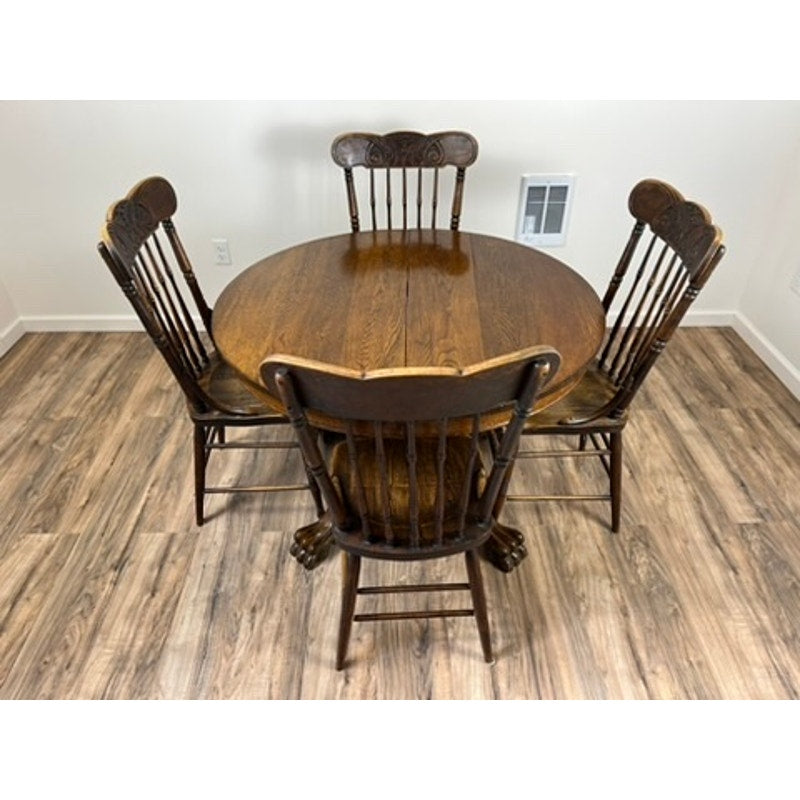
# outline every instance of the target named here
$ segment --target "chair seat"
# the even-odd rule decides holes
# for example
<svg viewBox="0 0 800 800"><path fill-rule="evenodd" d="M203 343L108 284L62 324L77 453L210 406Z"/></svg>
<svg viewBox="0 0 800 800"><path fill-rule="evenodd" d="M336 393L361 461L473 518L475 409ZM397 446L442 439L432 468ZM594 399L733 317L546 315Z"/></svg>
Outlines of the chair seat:
<svg viewBox="0 0 800 800"><path fill-rule="evenodd" d="M216 406L216 410L211 412L211 416L227 415L253 418L254 423L272 420L283 419L282 415L272 410L251 392L234 370L215 353L211 353L209 364L198 382ZM208 414L199 413L199 417L205 418Z"/></svg>
<svg viewBox="0 0 800 800"><path fill-rule="evenodd" d="M584 419L595 414L612 399L619 389L600 369L595 361L586 371L578 384L566 396L556 403L531 416L526 423L524 433L563 433L566 427L579 432L583 429L597 430L602 429L614 430L623 427L625 423L625 414L620 418L600 417L583 424L566 425L567 421Z"/></svg>

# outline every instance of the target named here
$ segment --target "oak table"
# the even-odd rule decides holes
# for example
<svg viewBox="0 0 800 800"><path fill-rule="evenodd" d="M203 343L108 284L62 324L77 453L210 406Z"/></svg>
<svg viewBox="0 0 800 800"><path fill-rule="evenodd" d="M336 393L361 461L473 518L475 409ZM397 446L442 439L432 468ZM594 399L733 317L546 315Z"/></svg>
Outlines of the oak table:
<svg viewBox="0 0 800 800"><path fill-rule="evenodd" d="M214 306L212 330L218 351L254 393L278 411L282 404L259 383L259 365L270 354L290 354L362 371L397 367L446 366L460 368L533 345L551 345L561 353L562 366L537 403L537 410L556 401L574 386L599 348L606 327L602 304L589 284L565 264L537 250L493 236L450 230L400 230L353 233L314 240L276 253L244 270L224 290ZM509 571L526 555L522 533L497 523L483 555L500 570ZM330 544L329 522L324 518L296 532L292 554L310 569L324 557Z"/></svg>

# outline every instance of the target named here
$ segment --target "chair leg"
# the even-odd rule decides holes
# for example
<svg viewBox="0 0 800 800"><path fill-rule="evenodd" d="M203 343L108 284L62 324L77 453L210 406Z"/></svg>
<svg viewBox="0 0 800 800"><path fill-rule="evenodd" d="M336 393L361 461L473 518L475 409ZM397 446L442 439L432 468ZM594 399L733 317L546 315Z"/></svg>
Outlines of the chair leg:
<svg viewBox="0 0 800 800"><path fill-rule="evenodd" d="M621 494L622 472L622 432L618 431L610 434L611 465L610 486L612 517L612 532L619 532L620 523L622 495Z"/></svg>
<svg viewBox="0 0 800 800"><path fill-rule="evenodd" d="M466 552L465 557L469 583L474 607L475 616L485 661L491 664L494 660L491 645L490 632L485 591L477 551L473 549Z"/></svg>
<svg viewBox="0 0 800 800"><path fill-rule="evenodd" d="M204 507L205 479L207 456L205 444L206 434L206 428L201 424L194 424L194 459L195 481L195 500L196 522L199 527L204 524Z"/></svg>
<svg viewBox="0 0 800 800"><path fill-rule="evenodd" d="M342 670L345 662L355 609L360 568L361 557L347 552L343 552L343 578L341 611L336 661L336 670Z"/></svg>

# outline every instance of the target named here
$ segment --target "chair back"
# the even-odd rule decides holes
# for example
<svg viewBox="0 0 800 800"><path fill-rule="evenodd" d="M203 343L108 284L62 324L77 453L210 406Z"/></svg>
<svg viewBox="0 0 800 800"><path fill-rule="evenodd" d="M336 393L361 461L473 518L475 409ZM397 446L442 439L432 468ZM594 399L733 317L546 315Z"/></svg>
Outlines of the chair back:
<svg viewBox="0 0 800 800"><path fill-rule="evenodd" d="M475 546L489 536L492 513L517 451L521 431L540 391L559 369L560 355L549 347L536 347L479 364L464 371L446 368L380 370L365 374L287 356L273 355L261 365L262 383L284 403L309 467L317 480L334 520L334 536L345 550L373 557L409 559L447 555ZM345 434L326 462L319 448L315 432L308 422L307 410L342 421ZM504 429L487 475L481 460L482 431L489 417L505 409L510 420ZM453 435L453 422L466 421L465 435Z"/></svg>
<svg viewBox="0 0 800 800"><path fill-rule="evenodd" d="M636 222L603 299L606 313L617 312L598 360L598 366L619 389L606 411L610 416L620 416L629 404L650 369L725 252L720 229L714 225L707 210L694 202L688 201L672 186L657 180L648 179L638 183L629 195L629 209Z"/></svg>
<svg viewBox="0 0 800 800"><path fill-rule="evenodd" d="M135 185L127 196L110 207L97 249L136 312L145 329L159 349L188 398L199 409L206 409L213 405L200 383L210 364L213 343L210 339L211 310L206 302L172 220L177 207L177 199L173 187L162 177L150 177ZM210 343L206 344L201 333L203 326ZM196 323L192 309L196 309L201 324Z"/></svg>
<svg viewBox="0 0 800 800"><path fill-rule="evenodd" d="M409 131L399 131L383 135L368 133L348 133L338 136L333 142L331 151L333 159L344 171L352 232L361 230L357 194L368 197L372 230L380 229L437 227L437 212L440 200L440 170L451 166L455 168L455 179L452 189L449 226L452 231L459 228L466 168L476 161L478 153L478 142L467 132L450 131L427 134ZM365 167L368 187L358 192L353 167ZM392 181L393 172L396 177L394 188Z"/></svg>

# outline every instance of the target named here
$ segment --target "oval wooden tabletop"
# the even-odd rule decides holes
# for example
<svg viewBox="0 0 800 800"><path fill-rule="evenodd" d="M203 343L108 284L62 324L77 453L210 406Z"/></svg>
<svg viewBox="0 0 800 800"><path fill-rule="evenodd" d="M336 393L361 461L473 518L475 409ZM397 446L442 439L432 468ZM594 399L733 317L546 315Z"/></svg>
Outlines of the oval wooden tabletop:
<svg viewBox="0 0 800 800"><path fill-rule="evenodd" d="M262 398L265 390L259 386L259 366L266 357L276 353L296 355L362 371L405 366L448 366L461 368L536 344L555 346L562 356L561 368L538 405L548 405L566 393L578 379L599 348L605 330L604 310L593 288L570 267L541 252L504 239L462 231L414 230L353 233L316 240L284 250L252 265L235 278L220 295L213 312L213 336L221 355Z"/></svg>

